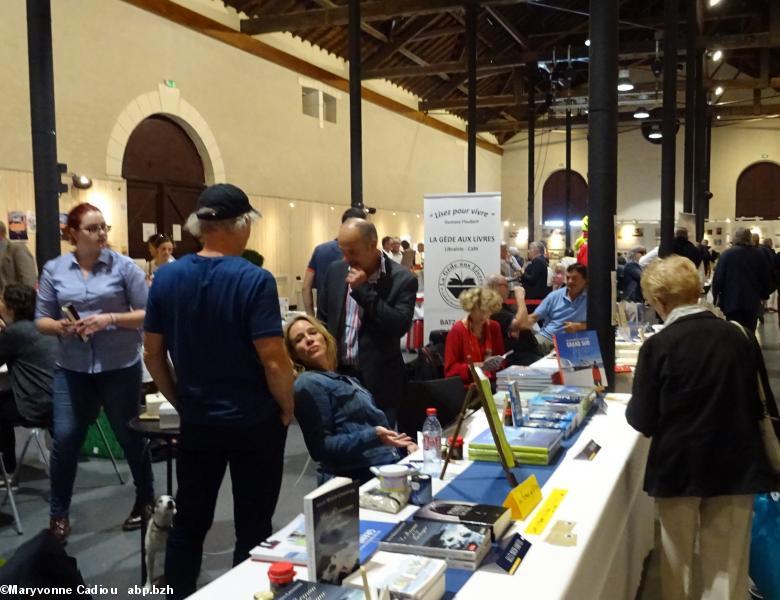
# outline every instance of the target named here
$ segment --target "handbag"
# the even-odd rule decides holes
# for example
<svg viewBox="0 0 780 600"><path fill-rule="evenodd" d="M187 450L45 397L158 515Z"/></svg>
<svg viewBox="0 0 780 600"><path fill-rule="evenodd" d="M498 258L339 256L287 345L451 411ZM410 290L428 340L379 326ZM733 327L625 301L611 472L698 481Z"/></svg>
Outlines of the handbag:
<svg viewBox="0 0 780 600"><path fill-rule="evenodd" d="M759 423L763 444L768 462L776 477L780 477L780 441L776 435L772 417L768 413L766 396L762 380L759 373L757 373L757 380L759 396L763 407L764 414ZM751 339L744 327L740 324L733 321L731 322L737 325L746 337Z"/></svg>

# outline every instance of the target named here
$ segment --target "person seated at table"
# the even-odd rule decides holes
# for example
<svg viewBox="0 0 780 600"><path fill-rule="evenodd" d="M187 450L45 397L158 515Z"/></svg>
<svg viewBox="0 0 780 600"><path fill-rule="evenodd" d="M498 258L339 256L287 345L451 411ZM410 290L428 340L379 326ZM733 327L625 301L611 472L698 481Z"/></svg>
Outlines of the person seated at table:
<svg viewBox="0 0 780 600"><path fill-rule="evenodd" d="M285 345L292 360L301 371L294 383L295 415L300 425L307 448L313 459L319 462L319 484L335 476L343 476L358 480L363 483L373 477L369 467L395 463L401 458L398 449L413 451L417 448L409 436L390 429L384 412L377 408L371 395L355 378L337 373L337 345L335 340L319 321L308 315L300 315L290 322L285 331Z"/></svg>
<svg viewBox="0 0 780 600"><path fill-rule="evenodd" d="M528 314L525 304L518 297L518 313L515 326L521 329L530 329L539 321L543 321L541 329L534 334L537 344L537 351L540 356L546 356L553 348L553 336L563 332L570 333L586 330L587 306L587 267L579 263L575 263L567 268L566 277L566 286L551 293L545 298L532 314ZM523 297L525 292L518 292Z"/></svg>
<svg viewBox="0 0 780 600"><path fill-rule="evenodd" d="M52 413L52 382L58 345L56 340L39 332L34 322L36 295L34 288L23 284L9 284L3 291L0 301L0 316L3 320L0 336L0 364L8 364L9 389L0 392L0 447L6 472L12 477L17 467L15 445L14 424L51 427Z"/></svg>
<svg viewBox="0 0 780 600"><path fill-rule="evenodd" d="M491 320L498 322L501 329L505 351L512 350L512 354L506 358L505 366L514 365L529 365L539 359L536 349L536 342L533 335L530 331L512 327L516 317L516 306L512 306L507 303L509 295L509 285L505 276L498 274L493 274L487 278L486 287L496 291L502 299L502 304L500 310L490 316ZM515 295L521 292L522 287L516 284Z"/></svg>
<svg viewBox="0 0 780 600"><path fill-rule="evenodd" d="M469 362L481 367L489 357L502 355L505 351L501 328L498 322L491 320L491 316L499 311L502 305L502 298L496 291L486 288L472 288L462 292L459 298L461 306L468 313L466 317L456 322L448 333L445 344L445 353L444 368L446 377L459 376L466 386L473 381L469 369ZM493 380L498 364L491 363L491 368L486 368L486 375Z"/></svg>
<svg viewBox="0 0 780 600"><path fill-rule="evenodd" d="M664 320L664 329L646 340L640 350L635 371L632 394L625 413L628 423L651 440L643 488L655 500L660 527L661 598L748 598L748 570L754 495L775 489L759 426L766 410L775 417L778 412L766 376L760 347L752 333L724 318L705 305L698 304L701 287L698 271L690 259L674 255L649 264L640 281L644 297ZM766 392L766 409L761 398L759 384Z"/></svg>

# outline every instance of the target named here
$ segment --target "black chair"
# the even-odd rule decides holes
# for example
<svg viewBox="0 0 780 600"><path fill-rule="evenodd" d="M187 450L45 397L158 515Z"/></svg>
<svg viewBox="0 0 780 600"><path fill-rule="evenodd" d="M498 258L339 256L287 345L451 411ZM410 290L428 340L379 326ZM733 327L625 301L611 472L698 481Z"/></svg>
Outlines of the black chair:
<svg viewBox="0 0 780 600"><path fill-rule="evenodd" d="M398 420L399 430L415 438L416 432L420 430L426 417L426 408L437 408L437 417L444 429L457 420L467 390L459 376L446 378L423 381L409 381L407 388L407 394L399 407Z"/></svg>

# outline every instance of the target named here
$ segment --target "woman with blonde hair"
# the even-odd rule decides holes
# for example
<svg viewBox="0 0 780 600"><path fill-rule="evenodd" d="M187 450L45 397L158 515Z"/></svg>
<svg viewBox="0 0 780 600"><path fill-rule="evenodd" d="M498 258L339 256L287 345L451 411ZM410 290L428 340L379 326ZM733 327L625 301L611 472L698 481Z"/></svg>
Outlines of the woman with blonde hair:
<svg viewBox="0 0 780 600"><path fill-rule="evenodd" d="M319 462L319 484L335 476L344 476L364 482L372 477L370 467L397 462L401 457L397 449L404 448L413 452L416 448L410 437L390 429L384 412L377 408L371 395L356 379L336 372L337 360L337 345L335 340L319 321L307 314L295 318L286 328L284 338L288 353L300 372L294 384L295 414L301 428L307 448L313 459Z"/></svg>
<svg viewBox="0 0 780 600"><path fill-rule="evenodd" d="M666 322L663 330L646 340L640 351L634 377L632 397L625 412L628 422L636 429L652 439L645 474L645 491L656 499L660 523L661 595L665 600L688 598L747 598L749 552L753 495L771 489L771 475L758 425L764 413L757 382L763 361L758 343L739 326L725 320L710 307L698 303L701 289L697 270L689 259L675 255L649 264L641 279L642 294ZM702 590L691 588L696 581L701 582ZM700 549L694 565L694 546Z"/></svg>
<svg viewBox="0 0 780 600"><path fill-rule="evenodd" d="M501 309L502 301L501 297L496 291L486 288L472 288L462 292L459 298L461 306L469 314L464 318L456 322L448 333L445 345L445 376L459 376L466 385L471 382L469 362L481 367L485 360L492 356L497 356L504 353L503 337L499 323L490 319L490 316ZM493 378L495 374L488 372L488 377Z"/></svg>

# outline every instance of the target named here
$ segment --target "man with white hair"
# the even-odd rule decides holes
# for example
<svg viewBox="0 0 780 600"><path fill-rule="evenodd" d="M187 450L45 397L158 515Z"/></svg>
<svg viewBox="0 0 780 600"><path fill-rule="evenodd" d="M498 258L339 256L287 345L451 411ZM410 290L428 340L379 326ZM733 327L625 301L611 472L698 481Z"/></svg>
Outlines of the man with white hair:
<svg viewBox="0 0 780 600"><path fill-rule="evenodd" d="M770 269L765 257L759 249L752 244L751 233L748 228L738 227L732 237L733 246L722 253L715 269L712 286L713 298L729 320L737 321L752 332L756 329L761 302L768 298L771 290Z"/></svg>
<svg viewBox="0 0 780 600"><path fill-rule="evenodd" d="M231 473L236 541L232 564L244 561L252 547L272 533L271 519L275 509L281 485L287 427L293 416L293 371L284 346L276 282L270 273L241 258L251 231L251 223L258 215L242 190L230 184L216 184L201 192L196 210L187 221L187 229L204 243L198 254L190 254L158 271L149 293L145 322L145 363L161 393L176 407L181 419L177 464L177 513L167 543L165 570L166 583L174 589L168 598L185 598L195 591L205 537L212 524L217 497L227 466ZM166 360L170 352L173 372Z"/></svg>
<svg viewBox="0 0 780 600"><path fill-rule="evenodd" d="M521 283L525 289L525 293L526 299L542 299L547 296L550 290L547 284L548 276L547 262L544 257L545 251L544 243L537 241L529 243L529 256L530 260L526 267L524 272L520 279Z"/></svg>

